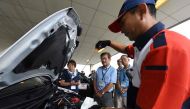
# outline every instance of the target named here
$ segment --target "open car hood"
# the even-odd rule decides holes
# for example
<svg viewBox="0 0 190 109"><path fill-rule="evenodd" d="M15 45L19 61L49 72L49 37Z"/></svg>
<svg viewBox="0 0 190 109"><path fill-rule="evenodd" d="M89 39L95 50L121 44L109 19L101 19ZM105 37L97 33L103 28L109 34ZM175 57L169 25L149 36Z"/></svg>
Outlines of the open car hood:
<svg viewBox="0 0 190 109"><path fill-rule="evenodd" d="M68 8L61 10L48 17L38 24L24 35L17 41L11 46L2 53L0 55L0 89L1 89L13 84L24 80L30 78L37 76L42 76L47 75L53 78L59 73L66 64L71 57L74 51L78 44L78 37L81 33L80 22L79 17L73 8Z"/></svg>

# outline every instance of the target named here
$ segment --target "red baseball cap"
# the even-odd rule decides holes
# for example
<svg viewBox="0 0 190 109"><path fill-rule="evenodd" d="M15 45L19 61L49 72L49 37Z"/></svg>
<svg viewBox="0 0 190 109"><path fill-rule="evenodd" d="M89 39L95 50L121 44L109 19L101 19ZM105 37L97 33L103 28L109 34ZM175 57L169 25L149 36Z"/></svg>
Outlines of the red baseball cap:
<svg viewBox="0 0 190 109"><path fill-rule="evenodd" d="M119 12L118 18L112 23L108 26L109 30L115 33L122 31L121 30L119 23L119 21L125 14L125 13L134 7L140 4L144 3L148 4L152 4L155 5L155 0L125 0L125 1L122 6Z"/></svg>

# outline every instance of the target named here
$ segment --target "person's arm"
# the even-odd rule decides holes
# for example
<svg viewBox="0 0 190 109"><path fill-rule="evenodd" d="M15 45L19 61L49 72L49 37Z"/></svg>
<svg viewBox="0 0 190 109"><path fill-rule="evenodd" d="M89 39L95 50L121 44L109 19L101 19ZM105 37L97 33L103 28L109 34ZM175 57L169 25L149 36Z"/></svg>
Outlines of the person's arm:
<svg viewBox="0 0 190 109"><path fill-rule="evenodd" d="M77 75L73 81L71 81L71 85L76 86L80 85L81 81L79 80L81 79L79 74L77 74Z"/></svg>
<svg viewBox="0 0 190 109"><path fill-rule="evenodd" d="M117 51L123 53L127 54L127 49L126 51L127 47L125 44L122 44L115 41L111 40L110 47L111 47Z"/></svg>
<svg viewBox="0 0 190 109"><path fill-rule="evenodd" d="M105 93L109 91L114 85L115 83L116 85L117 79L117 72L115 68L111 74L111 80L109 84L105 87L104 88L101 92Z"/></svg>
<svg viewBox="0 0 190 109"><path fill-rule="evenodd" d="M71 82L65 82L65 80L60 80L59 82L61 86L71 86Z"/></svg>
<svg viewBox="0 0 190 109"><path fill-rule="evenodd" d="M116 86L118 90L119 90L121 94L125 93L128 89L128 87L124 88L121 87L120 82L121 81L117 80ZM126 82L126 84L127 84L127 83Z"/></svg>
<svg viewBox="0 0 190 109"><path fill-rule="evenodd" d="M119 78L117 76L116 88L117 89L121 92L119 93L123 93L123 91L121 90L123 90L120 84ZM117 75L118 75L118 74L117 73Z"/></svg>
<svg viewBox="0 0 190 109"><path fill-rule="evenodd" d="M59 78L59 81L58 81L61 86L71 86L71 82L67 82L65 81L67 78L66 73L67 75L67 70L65 68L62 72L62 73Z"/></svg>
<svg viewBox="0 0 190 109"><path fill-rule="evenodd" d="M113 87L115 85L113 83L109 83L105 88L104 86L104 89L100 91L99 91L95 94L99 97L101 97Z"/></svg>
<svg viewBox="0 0 190 109"><path fill-rule="evenodd" d="M129 79L126 79L126 88L123 89L123 92L127 92L129 85Z"/></svg>
<svg viewBox="0 0 190 109"><path fill-rule="evenodd" d="M110 83L105 87L104 88L100 93L104 94L105 93L109 91L114 85L114 83Z"/></svg>
<svg viewBox="0 0 190 109"><path fill-rule="evenodd" d="M127 46L124 44L122 44L118 42L111 40L113 41L109 40L103 40L98 42L97 41L95 48L99 50L106 47L106 46L110 46L111 47L117 51L123 53L128 54L129 57L134 58L134 50L133 45L129 45Z"/></svg>
<svg viewBox="0 0 190 109"><path fill-rule="evenodd" d="M154 48L152 47L146 57L141 67L141 85L138 94L137 100L137 104L140 108L145 109L153 109L151 108L158 109L181 109L184 102L187 99L188 95L187 87L189 87L189 79L190 75L189 71L190 71L189 65L190 61L189 54L188 50L184 48L180 50L177 45L172 45L174 46L162 46L158 48Z"/></svg>
<svg viewBox="0 0 190 109"><path fill-rule="evenodd" d="M75 81L75 85L81 85L79 84L81 83L79 79L76 83Z"/></svg>
<svg viewBox="0 0 190 109"><path fill-rule="evenodd" d="M97 94L98 92L97 85L96 80L97 82L97 77L96 72L94 72L93 77L93 85L94 93ZM98 70L98 69L97 68L97 70Z"/></svg>
<svg viewBox="0 0 190 109"><path fill-rule="evenodd" d="M133 45L127 45L127 46L124 44L119 43L112 40L110 44L110 48L111 47L117 51L128 55L130 58L134 58L134 49Z"/></svg>
<svg viewBox="0 0 190 109"><path fill-rule="evenodd" d="M93 82L93 86L95 94L99 93L98 92L98 90L96 86L96 79L94 77Z"/></svg>
<svg viewBox="0 0 190 109"><path fill-rule="evenodd" d="M119 80L117 80L116 87L116 89L120 90L121 86Z"/></svg>

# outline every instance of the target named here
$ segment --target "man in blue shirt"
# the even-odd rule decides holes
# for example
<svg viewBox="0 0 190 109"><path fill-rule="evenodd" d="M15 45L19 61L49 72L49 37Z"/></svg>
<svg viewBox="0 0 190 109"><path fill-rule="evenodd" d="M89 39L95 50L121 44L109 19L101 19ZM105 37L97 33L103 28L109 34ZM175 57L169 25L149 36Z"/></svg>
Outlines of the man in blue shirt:
<svg viewBox="0 0 190 109"><path fill-rule="evenodd" d="M113 104L113 98L112 94L113 90L113 87L116 82L117 78L117 72L115 68L110 65L111 57L110 53L106 52L105 52L103 53L102 53L100 57L101 59L102 65L104 66L99 67L96 72L95 77L95 79L93 80L95 95L96 93L95 98L96 102L97 101L100 106L105 107L111 107L115 106Z"/></svg>
<svg viewBox="0 0 190 109"><path fill-rule="evenodd" d="M68 70L66 69L65 68L61 74L58 79L59 79L59 84L61 87L69 89L74 91L77 92L79 91L78 86L80 83L80 79L79 72L75 69L76 67L76 62L74 60L70 60L67 64Z"/></svg>
<svg viewBox="0 0 190 109"><path fill-rule="evenodd" d="M128 68L126 67L128 67L128 63L123 63L125 64L124 67L124 68L119 67L117 71L118 72L117 75L118 75L116 87L116 93L115 97L116 101L116 107L119 108L127 108L127 92L129 84L129 80L126 74ZM122 56L121 59L119 59L117 63L118 63L118 66L122 65Z"/></svg>

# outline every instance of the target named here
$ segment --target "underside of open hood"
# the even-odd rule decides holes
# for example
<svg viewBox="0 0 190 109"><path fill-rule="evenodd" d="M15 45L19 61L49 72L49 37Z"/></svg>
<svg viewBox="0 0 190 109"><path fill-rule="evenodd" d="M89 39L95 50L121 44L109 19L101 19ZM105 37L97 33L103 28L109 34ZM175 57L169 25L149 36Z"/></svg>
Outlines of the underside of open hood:
<svg viewBox="0 0 190 109"><path fill-rule="evenodd" d="M73 47L75 43L74 41L76 41L73 39L68 42L66 42L67 37L67 33L68 29L63 26L60 26L57 31L53 33L50 37L46 38L38 47L19 64L16 67L13 71L16 73L20 73L25 72L29 70L36 69L42 66L42 65L46 67L48 69L54 69L56 73L57 72L60 72L62 68L63 68L70 57L68 54L70 50L68 49L72 49L68 46L69 44L67 43L72 43Z"/></svg>
<svg viewBox="0 0 190 109"><path fill-rule="evenodd" d="M55 75L61 71L71 57L73 53L79 42L78 41L78 36L80 36L81 32L80 22L79 17L76 13L73 8L67 8L57 12L45 19L29 31L10 47L0 55L0 85L1 87L1 83L5 83L12 80L16 81L15 78L18 78L17 80L21 78L22 78L22 76L16 77L16 74L24 74L25 72L37 69L42 68L52 71ZM14 72L15 77L13 75ZM31 75L33 74L29 74L27 75ZM12 74L12 77L8 77L11 76Z"/></svg>

